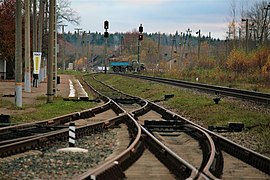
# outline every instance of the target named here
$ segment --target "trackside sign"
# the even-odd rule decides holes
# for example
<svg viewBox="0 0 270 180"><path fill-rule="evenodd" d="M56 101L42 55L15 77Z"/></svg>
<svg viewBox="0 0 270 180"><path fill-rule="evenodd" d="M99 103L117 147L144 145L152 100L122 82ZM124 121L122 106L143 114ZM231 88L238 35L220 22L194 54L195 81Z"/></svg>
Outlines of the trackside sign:
<svg viewBox="0 0 270 180"><path fill-rule="evenodd" d="M40 52L33 52L33 58L34 64L33 62L34 66L33 74L39 74L40 70L41 60L42 53Z"/></svg>

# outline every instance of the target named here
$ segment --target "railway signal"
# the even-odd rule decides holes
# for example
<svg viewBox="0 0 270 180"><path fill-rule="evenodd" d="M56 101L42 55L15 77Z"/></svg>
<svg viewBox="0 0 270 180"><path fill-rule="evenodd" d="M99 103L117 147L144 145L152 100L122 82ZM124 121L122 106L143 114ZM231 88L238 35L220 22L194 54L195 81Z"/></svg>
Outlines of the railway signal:
<svg viewBox="0 0 270 180"><path fill-rule="evenodd" d="M139 34L139 39L140 41L143 40L143 35L141 34Z"/></svg>
<svg viewBox="0 0 270 180"><path fill-rule="evenodd" d="M142 35L143 29L142 23L141 25L140 23L139 29L138 44L138 59L137 60L139 65L139 69L138 69L140 72L140 43L143 39L143 33Z"/></svg>
<svg viewBox="0 0 270 180"><path fill-rule="evenodd" d="M142 33L143 31L143 27L141 23L139 27L139 32Z"/></svg>
<svg viewBox="0 0 270 180"><path fill-rule="evenodd" d="M107 31L109 28L109 23L106 19L106 21L104 21L104 25L105 33L104 31L105 43L105 49L104 47L105 51L105 56L104 61L105 67L104 72L106 75L107 71L107 45L109 33Z"/></svg>
<svg viewBox="0 0 270 180"><path fill-rule="evenodd" d="M109 29L109 23L106 19L106 21L104 21L104 28L105 30Z"/></svg>
<svg viewBox="0 0 270 180"><path fill-rule="evenodd" d="M108 32L104 32L104 37L107 38L108 38L109 34Z"/></svg>

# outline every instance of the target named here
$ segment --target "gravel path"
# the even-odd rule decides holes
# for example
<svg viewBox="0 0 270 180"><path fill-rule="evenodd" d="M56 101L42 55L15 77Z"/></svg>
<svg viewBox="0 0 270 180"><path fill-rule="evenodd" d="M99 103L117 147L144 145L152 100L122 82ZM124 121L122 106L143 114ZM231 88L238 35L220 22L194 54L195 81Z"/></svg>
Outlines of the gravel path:
<svg viewBox="0 0 270 180"><path fill-rule="evenodd" d="M117 145L116 130L109 130L101 133L88 136L76 141L76 146L82 148L88 149L88 153L81 153L63 152L59 153L55 151L61 148L68 147L68 143L62 142L53 145L53 147L46 149L32 151L25 153L6 158L0 159L0 179L74 179L79 175L103 161L112 153Z"/></svg>

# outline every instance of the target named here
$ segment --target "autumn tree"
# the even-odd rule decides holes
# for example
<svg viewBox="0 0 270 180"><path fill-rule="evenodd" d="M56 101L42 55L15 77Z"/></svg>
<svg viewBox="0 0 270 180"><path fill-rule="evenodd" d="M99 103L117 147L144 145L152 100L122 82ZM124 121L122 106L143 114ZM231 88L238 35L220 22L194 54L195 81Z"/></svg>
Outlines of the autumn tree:
<svg viewBox="0 0 270 180"><path fill-rule="evenodd" d="M124 35L123 42L123 47L124 53L129 54L136 54L138 49L138 31L137 33L135 29L133 32L128 32Z"/></svg>
<svg viewBox="0 0 270 180"><path fill-rule="evenodd" d="M16 0L5 0L4 2L0 3L0 58L3 59L7 60L7 73L12 72L14 71L14 67L15 47L15 4Z"/></svg>

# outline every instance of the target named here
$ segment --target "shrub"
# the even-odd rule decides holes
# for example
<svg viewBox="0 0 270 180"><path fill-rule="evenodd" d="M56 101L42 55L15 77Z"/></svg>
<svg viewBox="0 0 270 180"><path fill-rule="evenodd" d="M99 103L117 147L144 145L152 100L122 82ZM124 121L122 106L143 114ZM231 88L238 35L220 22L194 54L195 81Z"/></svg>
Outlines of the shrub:
<svg viewBox="0 0 270 180"><path fill-rule="evenodd" d="M239 73L242 73L247 71L249 66L249 62L246 55L242 50L238 50L234 49L230 54L227 61L227 68L232 71Z"/></svg>

